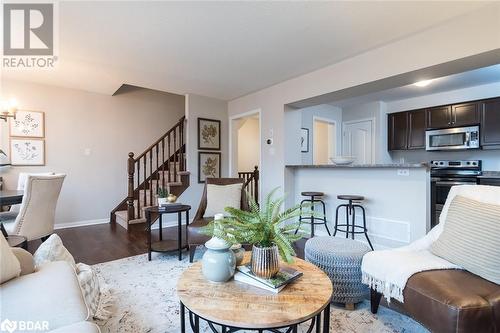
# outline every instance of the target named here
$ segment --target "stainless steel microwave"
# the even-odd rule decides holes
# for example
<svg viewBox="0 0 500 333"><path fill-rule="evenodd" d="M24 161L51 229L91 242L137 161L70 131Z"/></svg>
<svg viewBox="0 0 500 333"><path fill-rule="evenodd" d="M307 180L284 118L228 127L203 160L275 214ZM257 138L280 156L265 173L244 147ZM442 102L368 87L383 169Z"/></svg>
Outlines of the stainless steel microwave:
<svg viewBox="0 0 500 333"><path fill-rule="evenodd" d="M426 130L426 151L443 150L477 149L480 148L479 135L479 126L472 126L468 127L460 127L436 130Z"/></svg>

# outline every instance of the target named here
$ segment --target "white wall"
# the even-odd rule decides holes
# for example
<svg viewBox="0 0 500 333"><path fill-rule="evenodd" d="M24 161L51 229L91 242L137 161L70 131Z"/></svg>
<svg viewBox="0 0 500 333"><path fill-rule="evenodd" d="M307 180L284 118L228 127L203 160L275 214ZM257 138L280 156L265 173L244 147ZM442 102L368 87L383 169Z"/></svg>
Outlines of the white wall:
<svg viewBox="0 0 500 333"><path fill-rule="evenodd" d="M221 121L221 177L228 177L228 125L227 102L213 98L191 94L186 94L186 117L187 121L186 130L187 128L186 136L187 154L186 158L187 162L187 170L190 171L190 187L180 196L179 201L192 206L192 212L191 217L194 217L199 204L204 184L198 184L198 150L197 142L198 138L197 129L198 127L197 122L199 117L211 119L216 119Z"/></svg>
<svg viewBox="0 0 500 333"><path fill-rule="evenodd" d="M246 118L240 120L242 123L238 131L238 171L243 172L253 171L255 166L259 166L260 138L259 119L254 117Z"/></svg>
<svg viewBox="0 0 500 333"><path fill-rule="evenodd" d="M123 90L117 95L111 96L58 87L14 81L3 81L2 97L6 98L15 97L21 109L45 111L46 155L46 166L3 168L0 172L5 181L5 189L15 189L19 172L38 172L53 171L67 174L58 203L56 215L56 224L65 224L75 222L104 221L109 220L110 211L127 195L127 166L128 152L140 153L175 124L184 115L184 96L132 87ZM0 120L0 148L8 152L8 124ZM88 155L84 154L86 149L90 150Z"/></svg>
<svg viewBox="0 0 500 333"><path fill-rule="evenodd" d="M340 108L330 105L326 104L323 104L301 109L301 127L309 129L309 152L305 153L301 153L302 157L302 164L313 164L313 148L314 129L313 122L315 117L317 117L331 121L336 123L336 151L339 152L341 151L341 135L342 111ZM300 150L300 144L296 149ZM288 112L286 115L288 116Z"/></svg>
<svg viewBox="0 0 500 333"><path fill-rule="evenodd" d="M490 98L500 96L500 82L478 86L418 97L386 103L387 113L391 113L439 105L457 103L465 101ZM418 150L416 151L408 151L394 152L390 153L391 162L399 162L403 160L406 162L427 162L434 159L442 159L446 160L461 159L479 159L483 161L483 170L488 171L500 171L500 150L477 150L450 152L428 152L424 150Z"/></svg>
<svg viewBox="0 0 500 333"><path fill-rule="evenodd" d="M276 186L283 187L285 175L285 148L286 144L284 111L287 104L398 75L427 68L490 51L500 49L500 4L494 3L476 11L413 35L315 71L289 80L229 102L228 109L229 115L233 116L257 109L261 110L262 131L265 137L274 133L274 146L267 146L262 152L261 184L262 192L266 193ZM408 76L401 85L410 84L414 78Z"/></svg>

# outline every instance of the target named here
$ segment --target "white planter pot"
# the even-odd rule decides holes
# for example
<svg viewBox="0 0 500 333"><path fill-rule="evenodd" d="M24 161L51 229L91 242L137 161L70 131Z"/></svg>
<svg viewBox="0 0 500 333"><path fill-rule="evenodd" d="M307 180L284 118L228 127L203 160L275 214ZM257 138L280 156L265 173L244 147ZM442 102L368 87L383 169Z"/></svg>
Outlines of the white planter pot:
<svg viewBox="0 0 500 333"><path fill-rule="evenodd" d="M165 205L168 203L167 198L157 198L158 204L158 206Z"/></svg>

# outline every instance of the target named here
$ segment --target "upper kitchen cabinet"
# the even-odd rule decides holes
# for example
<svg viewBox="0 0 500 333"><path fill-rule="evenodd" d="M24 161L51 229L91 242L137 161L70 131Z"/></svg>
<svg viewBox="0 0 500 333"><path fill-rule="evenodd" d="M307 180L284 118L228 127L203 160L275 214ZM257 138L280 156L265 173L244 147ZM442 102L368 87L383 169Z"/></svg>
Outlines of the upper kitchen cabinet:
<svg viewBox="0 0 500 333"><path fill-rule="evenodd" d="M435 107L427 109L427 128L431 129L438 128L445 128L451 126L451 106L441 106L439 107Z"/></svg>
<svg viewBox="0 0 500 333"><path fill-rule="evenodd" d="M494 98L496 99L485 100L480 102L479 107L481 111L481 144L483 148L487 149L500 148L500 98Z"/></svg>
<svg viewBox="0 0 500 333"><path fill-rule="evenodd" d="M459 104L435 107L427 109L427 129L434 129L452 127L460 127L479 124L480 120L477 102L471 102L469 103L463 103Z"/></svg>
<svg viewBox="0 0 500 333"><path fill-rule="evenodd" d="M391 151L397 150L418 149L425 149L425 139L426 115L425 110L415 110L413 111L388 114L388 149Z"/></svg>
<svg viewBox="0 0 500 333"><path fill-rule="evenodd" d="M408 149L425 149L426 141L425 142L426 119L426 110L422 109L423 110L417 110L408 112Z"/></svg>
<svg viewBox="0 0 500 333"><path fill-rule="evenodd" d="M479 112L478 107L478 102L472 102L470 103L464 103L460 104L452 105L451 116L451 123L453 127L461 127L471 125L475 125L479 124L480 120Z"/></svg>
<svg viewBox="0 0 500 333"><path fill-rule="evenodd" d="M406 150L408 146L408 112L400 112L398 113L393 113L388 115L388 151L399 150Z"/></svg>

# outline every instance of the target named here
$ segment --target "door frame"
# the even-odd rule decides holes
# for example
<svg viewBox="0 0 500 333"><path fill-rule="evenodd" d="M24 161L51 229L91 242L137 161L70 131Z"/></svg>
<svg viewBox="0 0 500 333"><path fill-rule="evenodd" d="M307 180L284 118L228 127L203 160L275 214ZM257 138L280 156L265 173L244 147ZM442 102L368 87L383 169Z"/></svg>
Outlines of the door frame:
<svg viewBox="0 0 500 333"><path fill-rule="evenodd" d="M345 125L349 125L352 124L365 122L370 121L371 123L371 129L372 133L371 137L372 153L372 159L371 163L375 163L376 157L376 145L375 141L376 121L375 117L370 117L372 118L365 118L347 121L343 121L342 124L342 155L343 153L343 147L345 138Z"/></svg>
<svg viewBox="0 0 500 333"><path fill-rule="evenodd" d="M336 120L332 120L324 117L314 115L312 121L312 163L314 166L315 162L315 158L314 139L315 135L314 134L314 128L315 122L316 120L330 124L334 124L335 126L335 144L337 144L337 138L338 124ZM337 149L337 147L335 147L336 156L338 154Z"/></svg>
<svg viewBox="0 0 500 333"><path fill-rule="evenodd" d="M238 156L237 153L237 147L234 142L234 135L238 133L234 133L233 122L239 119L243 118L247 118L253 115L258 115L259 121L259 167L260 179L262 174L262 150L263 146L262 141L262 113L260 108L252 110L246 112L237 114L229 117L229 157L228 161L229 165L229 177L237 177L238 170L237 169L238 162L237 161ZM261 187L259 185L259 192ZM259 198L261 197L259 193Z"/></svg>

